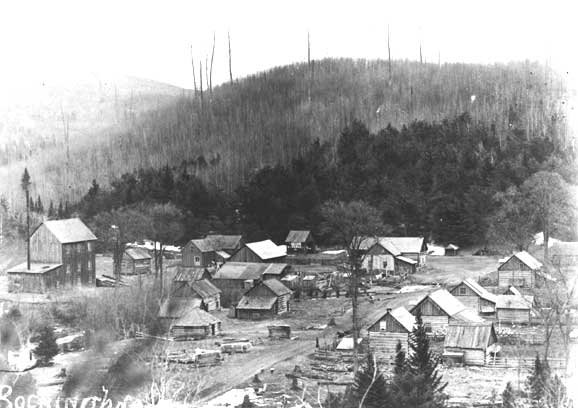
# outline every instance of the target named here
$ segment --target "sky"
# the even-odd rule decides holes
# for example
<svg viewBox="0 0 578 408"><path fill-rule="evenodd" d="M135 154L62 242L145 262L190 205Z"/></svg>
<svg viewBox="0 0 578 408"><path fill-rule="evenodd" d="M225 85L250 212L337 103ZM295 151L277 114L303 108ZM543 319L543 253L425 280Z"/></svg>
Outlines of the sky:
<svg viewBox="0 0 578 408"><path fill-rule="evenodd" d="M277 66L307 60L307 32L310 36L312 59L328 57L387 58L387 32L389 27L392 59L419 59L419 44L427 61L491 63L530 59L549 63L559 71L566 72L574 84L576 61L576 15L570 1L347 1L205 1L163 0L35 1L1 0L0 5L0 91L8 93L24 84L48 78L65 80L90 72L138 76L188 88L192 87L191 51L196 64L210 59L213 36L215 35L214 84L228 80L227 31L231 37L233 77L239 78Z"/></svg>

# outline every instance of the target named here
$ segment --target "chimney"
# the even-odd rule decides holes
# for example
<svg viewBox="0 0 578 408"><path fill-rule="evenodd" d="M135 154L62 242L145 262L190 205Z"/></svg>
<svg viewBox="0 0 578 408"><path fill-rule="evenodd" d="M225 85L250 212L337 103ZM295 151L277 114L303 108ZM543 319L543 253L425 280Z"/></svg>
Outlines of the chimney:
<svg viewBox="0 0 578 408"><path fill-rule="evenodd" d="M388 308L386 309L387 313L389 313L393 310L390 308Z"/></svg>

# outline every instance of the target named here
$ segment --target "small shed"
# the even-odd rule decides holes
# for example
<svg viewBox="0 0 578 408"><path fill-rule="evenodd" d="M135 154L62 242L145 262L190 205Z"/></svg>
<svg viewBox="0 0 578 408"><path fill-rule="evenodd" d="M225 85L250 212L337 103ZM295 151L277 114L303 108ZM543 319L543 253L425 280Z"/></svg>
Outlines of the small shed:
<svg viewBox="0 0 578 408"><path fill-rule="evenodd" d="M396 257L394 263L395 261L395 271L396 275L402 275L415 274L418 262L412 259L399 255L401 256Z"/></svg>
<svg viewBox="0 0 578 408"><path fill-rule="evenodd" d="M221 321L209 313L199 308L189 309L182 317L175 320L171 325L170 334L175 340L188 340L203 339L212 336L218 336L221 332Z"/></svg>
<svg viewBox="0 0 578 408"><path fill-rule="evenodd" d="M269 327L268 325L269 338L274 339L290 339L291 337L291 327L288 325L270 325Z"/></svg>
<svg viewBox="0 0 578 408"><path fill-rule="evenodd" d="M508 287L512 285L519 287L535 288L538 283L539 273L543 265L526 251L522 251L513 255L498 267L498 286L503 287Z"/></svg>
<svg viewBox="0 0 578 408"><path fill-rule="evenodd" d="M7 270L8 282L8 291L12 293L45 293L52 289L58 288L62 286L64 278L62 278L63 273L62 264L42 263L31 263L29 270L27 267L27 263L23 263Z"/></svg>
<svg viewBox="0 0 578 408"><path fill-rule="evenodd" d="M130 247L124 250L124 254L122 259L121 270L123 274L127 274L131 275L136 274L147 274L151 273L151 261L152 257L147 250L140 248L134 248Z"/></svg>
<svg viewBox="0 0 578 408"><path fill-rule="evenodd" d="M480 315L489 316L493 315L495 312L495 306L497 301L497 297L478 284L475 280L468 278L463 281L450 290L450 293L455 297L463 304L467 307L475 311Z"/></svg>
<svg viewBox="0 0 578 408"><path fill-rule="evenodd" d="M260 263L269 262L269 263L276 262L283 262L287 255L287 247L284 245L277 245L270 240L258 241L260 242L247 243L230 257L229 262L262 262Z"/></svg>
<svg viewBox="0 0 578 408"><path fill-rule="evenodd" d="M206 239L193 239L186 244L182 251L182 265L188 267L206 267L215 261L215 250L212 244L212 242Z"/></svg>
<svg viewBox="0 0 578 408"><path fill-rule="evenodd" d="M497 295L496 312L496 318L499 323L519 323L527 324L531 323L531 318L532 304L530 300L522 296L512 295Z"/></svg>
<svg viewBox="0 0 578 408"><path fill-rule="evenodd" d="M446 361L459 359L460 356L462 361L465 365L474 365L481 366L485 365L491 351L495 349L494 345L498 343L497 336L492 322L471 323L461 322L456 322L449 325L445 338L444 345L444 358Z"/></svg>
<svg viewBox="0 0 578 408"><path fill-rule="evenodd" d="M398 342L400 342L403 350L407 352L408 348L409 335L413 330L415 323L415 317L402 306L393 310L389 308L381 317L371 324L368 330L369 347L372 353L378 360L389 361L394 358Z"/></svg>
<svg viewBox="0 0 578 408"><path fill-rule="evenodd" d="M197 281L173 282L171 289L171 298L176 299L195 299L200 300L199 307L206 311L221 310L221 299L220 301L221 290L219 289L208 280L203 280Z"/></svg>
<svg viewBox="0 0 578 408"><path fill-rule="evenodd" d="M309 230L291 230L286 238L285 243L289 252L315 252L316 247L314 238Z"/></svg>
<svg viewBox="0 0 578 408"><path fill-rule="evenodd" d="M459 248L457 245L450 243L445 248L445 256L457 256L459 253Z"/></svg>
<svg viewBox="0 0 578 408"><path fill-rule="evenodd" d="M247 291L236 306L236 317L242 319L250 319L254 320L273 317L290 311L290 299L292 291L285 286L280 281L273 279L264 281Z"/></svg>
<svg viewBox="0 0 578 408"><path fill-rule="evenodd" d="M420 311L422 316L422 320L425 327L426 331L431 332L445 330L450 323L454 321L471 322L480 322L484 320L479 317L475 311L467 308L456 298L451 293L444 289L440 289L427 295L414 306L409 312L415 316Z"/></svg>

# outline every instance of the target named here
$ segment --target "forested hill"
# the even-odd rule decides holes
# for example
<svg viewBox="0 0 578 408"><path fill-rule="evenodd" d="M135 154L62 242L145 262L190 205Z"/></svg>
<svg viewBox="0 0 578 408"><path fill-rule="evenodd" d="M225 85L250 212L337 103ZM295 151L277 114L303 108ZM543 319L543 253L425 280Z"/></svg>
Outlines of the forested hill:
<svg viewBox="0 0 578 408"><path fill-rule="evenodd" d="M28 159L29 169L36 182L36 192L47 200L78 200L94 178L102 185L107 185L116 177L139 168L170 166L186 161L189 169L206 183L214 184L226 192L232 191L258 169L278 163L287 164L315 140L329 141L335 158L339 133L354 118L360 119L372 132L384 128L390 123L398 128L415 120L439 121L467 112L475 123L481 123L491 130L491 135L503 146L514 129L519 129L527 139L548 138L560 147L570 142L565 120L565 102L568 95L563 79L548 68L536 63L525 62L505 65L429 64L407 61L393 61L390 68L387 62L343 59L326 59L309 64L298 64L278 68L208 90L194 97L187 95L166 106L132 117L127 131L110 134L70 150L68 158L62 150L49 155L38 154ZM18 182L24 163L9 170L0 169L2 179L15 181L2 194L18 192Z"/></svg>

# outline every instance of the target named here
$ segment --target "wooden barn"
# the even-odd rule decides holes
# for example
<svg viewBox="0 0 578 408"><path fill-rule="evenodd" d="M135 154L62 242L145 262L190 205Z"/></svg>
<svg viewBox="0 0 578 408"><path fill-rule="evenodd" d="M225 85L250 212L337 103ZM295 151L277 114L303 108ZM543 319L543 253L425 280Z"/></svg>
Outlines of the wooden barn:
<svg viewBox="0 0 578 408"><path fill-rule="evenodd" d="M97 239L87 226L79 218L46 221L34 230L30 238L30 252L31 264L44 264L39 268L50 269L44 277L38 276L38 266L26 274L26 263L13 269L14 273L8 275L15 279L12 283L13 288L25 288L32 289L36 292L43 292L53 288L58 288L71 285L95 285L96 280L94 243ZM62 265L55 269L54 265Z"/></svg>
<svg viewBox="0 0 578 408"><path fill-rule="evenodd" d="M24 263L7 270L8 282L8 291L12 293L45 293L52 289L60 287L63 277L62 268L62 264L54 264L32 263L30 269L26 269L28 264Z"/></svg>
<svg viewBox="0 0 578 408"><path fill-rule="evenodd" d="M134 248L129 247L125 251L123 255L121 266L121 273L131 275L136 274L147 274L151 273L151 260L152 258L148 251L141 248Z"/></svg>
<svg viewBox="0 0 578 408"><path fill-rule="evenodd" d="M496 320L501 323L514 323L521 324L519 323L527 324L531 323L532 309L532 300L522 296L514 295L497 295L496 312Z"/></svg>
<svg viewBox="0 0 578 408"><path fill-rule="evenodd" d="M243 240L241 235L208 235L202 239L193 239L186 244L182 251L182 265L186 267L206 267L216 263L223 263L230 259L231 255L242 247Z"/></svg>
<svg viewBox="0 0 578 408"><path fill-rule="evenodd" d="M288 252L315 252L316 246L314 238L309 230L291 230L288 235L285 241L286 246Z"/></svg>
<svg viewBox="0 0 578 408"><path fill-rule="evenodd" d="M236 304L245 292L263 280L268 279L282 279L287 273L289 266L285 264L253 263L244 262L227 262L218 269L212 278L212 283L222 291L221 300L224 307Z"/></svg>
<svg viewBox="0 0 578 408"><path fill-rule="evenodd" d="M466 365L484 366L488 360L490 353L495 351L498 342L496 333L492 322L471 323L459 322L455 322L449 325L445 338L444 345L444 352L443 356L446 361L448 360L461 362Z"/></svg>
<svg viewBox="0 0 578 408"><path fill-rule="evenodd" d="M219 289L208 280L204 279L203 280L187 281L173 281L171 289L171 298L196 298L201 300L200 307L206 311L221 310L221 302L220 298L221 294L221 290Z"/></svg>
<svg viewBox="0 0 578 408"><path fill-rule="evenodd" d="M455 321L468 322L479 322L483 321L475 311L467 308L456 298L445 289L440 289L427 295L409 311L415 316L420 311L422 316L422 320L427 332L444 331L450 323Z"/></svg>
<svg viewBox="0 0 578 408"><path fill-rule="evenodd" d="M278 246L270 240L266 240L258 242L247 243L230 257L229 262L260 262L262 263L267 262L271 263L280 262L284 262L287 254L287 247L283 245Z"/></svg>
<svg viewBox="0 0 578 408"><path fill-rule="evenodd" d="M551 247L549 254L550 260L553 266L564 269L567 268L574 268L578 267L578 242L557 242Z"/></svg>
<svg viewBox="0 0 578 408"><path fill-rule="evenodd" d="M526 288L533 288L540 285L540 281L541 275L540 271L543 265L526 251L522 251L513 255L498 267L498 286L503 287L508 287L512 285L517 287Z"/></svg>
<svg viewBox="0 0 578 408"><path fill-rule="evenodd" d="M386 313L382 316L369 327L368 332L369 347L373 355L380 361L390 361L395 357L396 347L400 341L403 349L407 353L409 336L413 329L415 324L415 317L402 306L393 310L387 309Z"/></svg>
<svg viewBox="0 0 578 408"><path fill-rule="evenodd" d="M445 248L445 256L457 256L459 253L459 248L457 245L450 243Z"/></svg>
<svg viewBox="0 0 578 408"><path fill-rule="evenodd" d="M221 320L201 309L196 308L189 310L181 317L172 322L169 334L172 337L176 340L194 340L221 335Z"/></svg>
<svg viewBox="0 0 578 408"><path fill-rule="evenodd" d="M248 290L243 296L236 306L236 317L240 319L249 319L253 320L271 318L290 311L290 299L292 291L285 286L279 281L274 279L270 279L262 282L256 286Z"/></svg>
<svg viewBox="0 0 578 408"><path fill-rule="evenodd" d="M478 284L475 280L468 278L450 290L450 293L460 301L465 306L475 311L482 316L491 316L495 314L495 308L497 300L497 297Z"/></svg>

